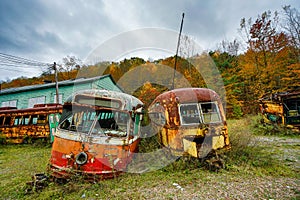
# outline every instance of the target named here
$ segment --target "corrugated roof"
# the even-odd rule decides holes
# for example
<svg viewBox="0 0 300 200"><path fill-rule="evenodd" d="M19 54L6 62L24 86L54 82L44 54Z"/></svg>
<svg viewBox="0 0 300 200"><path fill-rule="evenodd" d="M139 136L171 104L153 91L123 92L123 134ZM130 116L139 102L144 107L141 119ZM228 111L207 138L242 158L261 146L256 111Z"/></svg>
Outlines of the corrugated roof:
<svg viewBox="0 0 300 200"><path fill-rule="evenodd" d="M40 89L51 88L56 86L56 85L55 81L54 83L47 83L43 84L26 86L22 87L12 88L4 89L0 91L0 95L5 94L15 93L19 92L30 91ZM63 86L72 85L89 82L92 82L99 79L103 79L107 77L109 77L116 86L122 91L123 91L115 82L111 76L110 74L106 75L89 78L83 78L68 80L58 82L58 86Z"/></svg>

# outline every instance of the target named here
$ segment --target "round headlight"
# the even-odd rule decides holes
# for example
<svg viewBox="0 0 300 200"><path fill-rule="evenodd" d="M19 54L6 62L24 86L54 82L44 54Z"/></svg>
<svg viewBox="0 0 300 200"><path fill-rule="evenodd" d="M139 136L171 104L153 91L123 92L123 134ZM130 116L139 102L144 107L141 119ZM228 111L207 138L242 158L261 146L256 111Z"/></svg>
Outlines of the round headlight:
<svg viewBox="0 0 300 200"><path fill-rule="evenodd" d="M76 155L75 161L78 165L82 165L86 163L88 159L88 157L86 153L84 152L80 152L80 153Z"/></svg>

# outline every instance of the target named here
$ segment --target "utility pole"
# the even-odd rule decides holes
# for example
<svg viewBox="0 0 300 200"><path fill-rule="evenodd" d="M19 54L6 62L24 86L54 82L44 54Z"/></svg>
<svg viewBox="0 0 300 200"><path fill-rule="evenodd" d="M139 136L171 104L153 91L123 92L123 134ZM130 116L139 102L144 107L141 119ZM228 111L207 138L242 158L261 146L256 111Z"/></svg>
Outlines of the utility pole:
<svg viewBox="0 0 300 200"><path fill-rule="evenodd" d="M54 62L53 68L55 71L55 75L56 89L56 102L58 105L59 101L59 97L58 82L58 75L56 62Z"/></svg>
<svg viewBox="0 0 300 200"><path fill-rule="evenodd" d="M175 82L174 84L175 80L175 76L177 61L178 53L180 42L181 35L183 24L184 17L184 13L182 13L182 17L180 29L179 34L178 40L176 53L175 58L174 70L173 77L172 89L176 88L175 87Z"/></svg>

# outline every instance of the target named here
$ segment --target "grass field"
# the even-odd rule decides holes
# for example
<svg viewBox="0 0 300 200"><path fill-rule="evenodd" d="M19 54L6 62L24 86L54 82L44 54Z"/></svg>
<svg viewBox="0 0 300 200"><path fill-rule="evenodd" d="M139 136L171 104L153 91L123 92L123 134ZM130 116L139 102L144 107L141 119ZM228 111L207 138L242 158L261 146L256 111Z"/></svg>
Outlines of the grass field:
<svg viewBox="0 0 300 200"><path fill-rule="evenodd" d="M31 181L32 176L36 173L46 172L47 166L50 157L51 149L50 144L0 145L0 185L1 199L299 199L299 178L300 160L299 162L300 139L299 135L288 135L278 132L279 136L272 134L266 134L266 127L255 126L258 116L249 116L239 120L228 120L228 126L232 147L230 151L224 153L225 167L217 172L210 171L201 165L198 160L186 159L181 159L159 170L140 174L125 173L116 178L95 183L87 183L77 178L65 184L50 182L42 191L25 192L28 187L25 183Z"/></svg>

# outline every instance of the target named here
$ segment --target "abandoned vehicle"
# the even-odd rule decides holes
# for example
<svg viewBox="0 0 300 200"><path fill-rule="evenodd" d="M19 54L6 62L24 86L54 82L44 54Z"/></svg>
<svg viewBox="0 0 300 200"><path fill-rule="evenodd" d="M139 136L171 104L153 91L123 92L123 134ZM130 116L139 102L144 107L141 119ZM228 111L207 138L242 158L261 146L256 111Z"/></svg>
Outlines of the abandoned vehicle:
<svg viewBox="0 0 300 200"><path fill-rule="evenodd" d="M210 151L230 146L225 115L221 101L217 93L212 90L205 88L179 88L161 94L153 101L149 107L149 115L151 120L157 128L160 143L171 151L175 156L189 155L200 158L205 157Z"/></svg>
<svg viewBox="0 0 300 200"><path fill-rule="evenodd" d="M260 110L263 116L263 122L280 124L300 129L300 91L296 91L292 92L287 92L277 93L269 95L265 95L264 97L259 100L259 104Z"/></svg>
<svg viewBox="0 0 300 200"><path fill-rule="evenodd" d="M55 129L58 124L59 119L62 112L62 105L58 104L36 104L33 108L19 109L15 107L4 107L0 108L0 131L2 139L9 143L26 143L38 139L43 139L50 140Z"/></svg>
<svg viewBox="0 0 300 200"><path fill-rule="evenodd" d="M54 135L54 140L52 148L50 163L50 172L52 176L59 179L61 178L65 179L74 174L82 174L86 179L91 180L113 177L126 169L127 165L131 160L133 155L137 150L138 144L140 140L140 122L142 119L143 103L138 99L130 95L121 92L102 90L83 90L74 94L67 99L63 106L63 111L59 125Z"/></svg>

